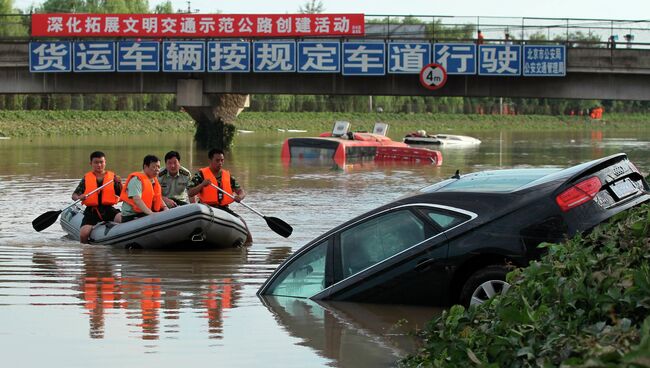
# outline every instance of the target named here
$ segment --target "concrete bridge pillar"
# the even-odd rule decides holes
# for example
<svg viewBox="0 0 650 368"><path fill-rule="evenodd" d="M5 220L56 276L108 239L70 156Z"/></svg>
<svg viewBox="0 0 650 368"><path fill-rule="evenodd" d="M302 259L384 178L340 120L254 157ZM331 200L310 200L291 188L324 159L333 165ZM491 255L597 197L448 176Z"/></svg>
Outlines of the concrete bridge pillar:
<svg viewBox="0 0 650 368"><path fill-rule="evenodd" d="M195 139L198 145L203 148L218 148L226 150L231 146L235 131L234 120L244 108L249 106L249 95L241 94L203 94L203 81L198 79L177 80L177 104L182 107L195 121L197 126L195 135Z"/></svg>

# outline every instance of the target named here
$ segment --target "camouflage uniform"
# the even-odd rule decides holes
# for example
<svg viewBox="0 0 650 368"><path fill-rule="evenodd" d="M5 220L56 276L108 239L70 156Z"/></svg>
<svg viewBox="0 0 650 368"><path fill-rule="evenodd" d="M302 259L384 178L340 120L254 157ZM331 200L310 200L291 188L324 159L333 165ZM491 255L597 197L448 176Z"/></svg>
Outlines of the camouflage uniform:
<svg viewBox="0 0 650 368"><path fill-rule="evenodd" d="M183 205L189 203L187 191L191 176L191 172L185 168L181 166L177 175L174 177L169 174L166 168L160 171L158 178L162 191L162 196L171 199L178 205Z"/></svg>

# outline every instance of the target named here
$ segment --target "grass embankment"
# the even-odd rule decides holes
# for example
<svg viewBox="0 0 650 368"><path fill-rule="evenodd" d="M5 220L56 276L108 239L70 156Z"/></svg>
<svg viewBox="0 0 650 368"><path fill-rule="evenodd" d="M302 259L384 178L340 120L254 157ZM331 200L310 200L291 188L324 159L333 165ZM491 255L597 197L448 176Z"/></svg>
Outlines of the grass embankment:
<svg viewBox="0 0 650 368"><path fill-rule="evenodd" d="M387 123L394 129L401 131L424 129L430 132L443 132L449 130L459 131L512 130L528 130L532 131L553 130L612 129L650 129L650 115L612 115L600 121L593 120L583 117L535 115L493 115L433 114L399 114L385 113L381 114L369 113L269 113L243 112L237 120L237 129L262 130L273 130L277 128L296 129L306 129L310 131L330 131L335 120L345 120L351 122L351 130L371 130L375 122L382 121Z"/></svg>
<svg viewBox="0 0 650 368"><path fill-rule="evenodd" d="M529 267L511 272L508 277L513 286L506 295L476 308L465 309L456 305L431 322L422 335L426 346L418 355L410 357L400 363L404 366L467 367L479 366L488 367L650 367L650 205L644 205L620 214L588 235L574 238L562 244L547 245L548 253L538 262L532 263Z"/></svg>
<svg viewBox="0 0 650 368"><path fill-rule="evenodd" d="M416 114L334 113L330 112L324 113L243 112L235 122L236 128L258 131L275 131L279 129L303 129L313 132L330 131L335 120L349 120L353 130L371 130L375 121L383 121L390 124L392 130L405 131L424 129L430 132L504 130L528 130L533 131L599 129L648 129L650 116L643 114L633 115L609 114L601 121L593 121L584 117L528 115L513 116L507 115ZM194 133L195 126L188 114L180 112L66 111L0 111L0 136L19 137L53 135L110 135L143 133L155 131Z"/></svg>
<svg viewBox="0 0 650 368"><path fill-rule="evenodd" d="M188 114L173 112L133 112L111 111L0 111L0 136L17 137L57 135L107 135L134 134L148 132L194 132L194 123Z"/></svg>

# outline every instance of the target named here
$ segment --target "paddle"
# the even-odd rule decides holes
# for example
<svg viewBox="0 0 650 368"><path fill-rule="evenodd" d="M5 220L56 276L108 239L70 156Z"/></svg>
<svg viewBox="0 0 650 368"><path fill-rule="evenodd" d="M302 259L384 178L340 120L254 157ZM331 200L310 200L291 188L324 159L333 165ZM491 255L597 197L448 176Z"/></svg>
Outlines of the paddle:
<svg viewBox="0 0 650 368"><path fill-rule="evenodd" d="M60 210L56 211L49 211L41 215L32 221L32 225L35 230L39 232L47 228L53 224L57 219L60 214L65 210L73 206L83 200L79 199L74 202L68 206ZM106 183L88 193L87 197L114 182L111 180Z"/></svg>
<svg viewBox="0 0 650 368"><path fill-rule="evenodd" d="M286 238L292 234L293 228L288 224L282 220L278 218L274 217L269 217L265 216L261 213L248 205L242 202L237 202L266 220L267 224L273 231L282 236ZM235 197L216 185L212 183L210 183L213 187L233 199Z"/></svg>

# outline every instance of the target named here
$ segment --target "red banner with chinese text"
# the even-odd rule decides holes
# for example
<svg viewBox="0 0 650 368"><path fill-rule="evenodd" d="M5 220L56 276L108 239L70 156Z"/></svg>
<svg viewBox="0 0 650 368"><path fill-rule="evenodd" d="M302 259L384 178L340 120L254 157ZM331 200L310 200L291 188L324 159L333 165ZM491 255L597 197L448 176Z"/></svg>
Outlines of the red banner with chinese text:
<svg viewBox="0 0 650 368"><path fill-rule="evenodd" d="M37 37L162 37L166 38L179 37L187 38L228 37L248 38L253 37L310 37L333 36L361 36L365 34L364 21L364 14L81 14L64 13L60 14L32 14L32 36Z"/></svg>

